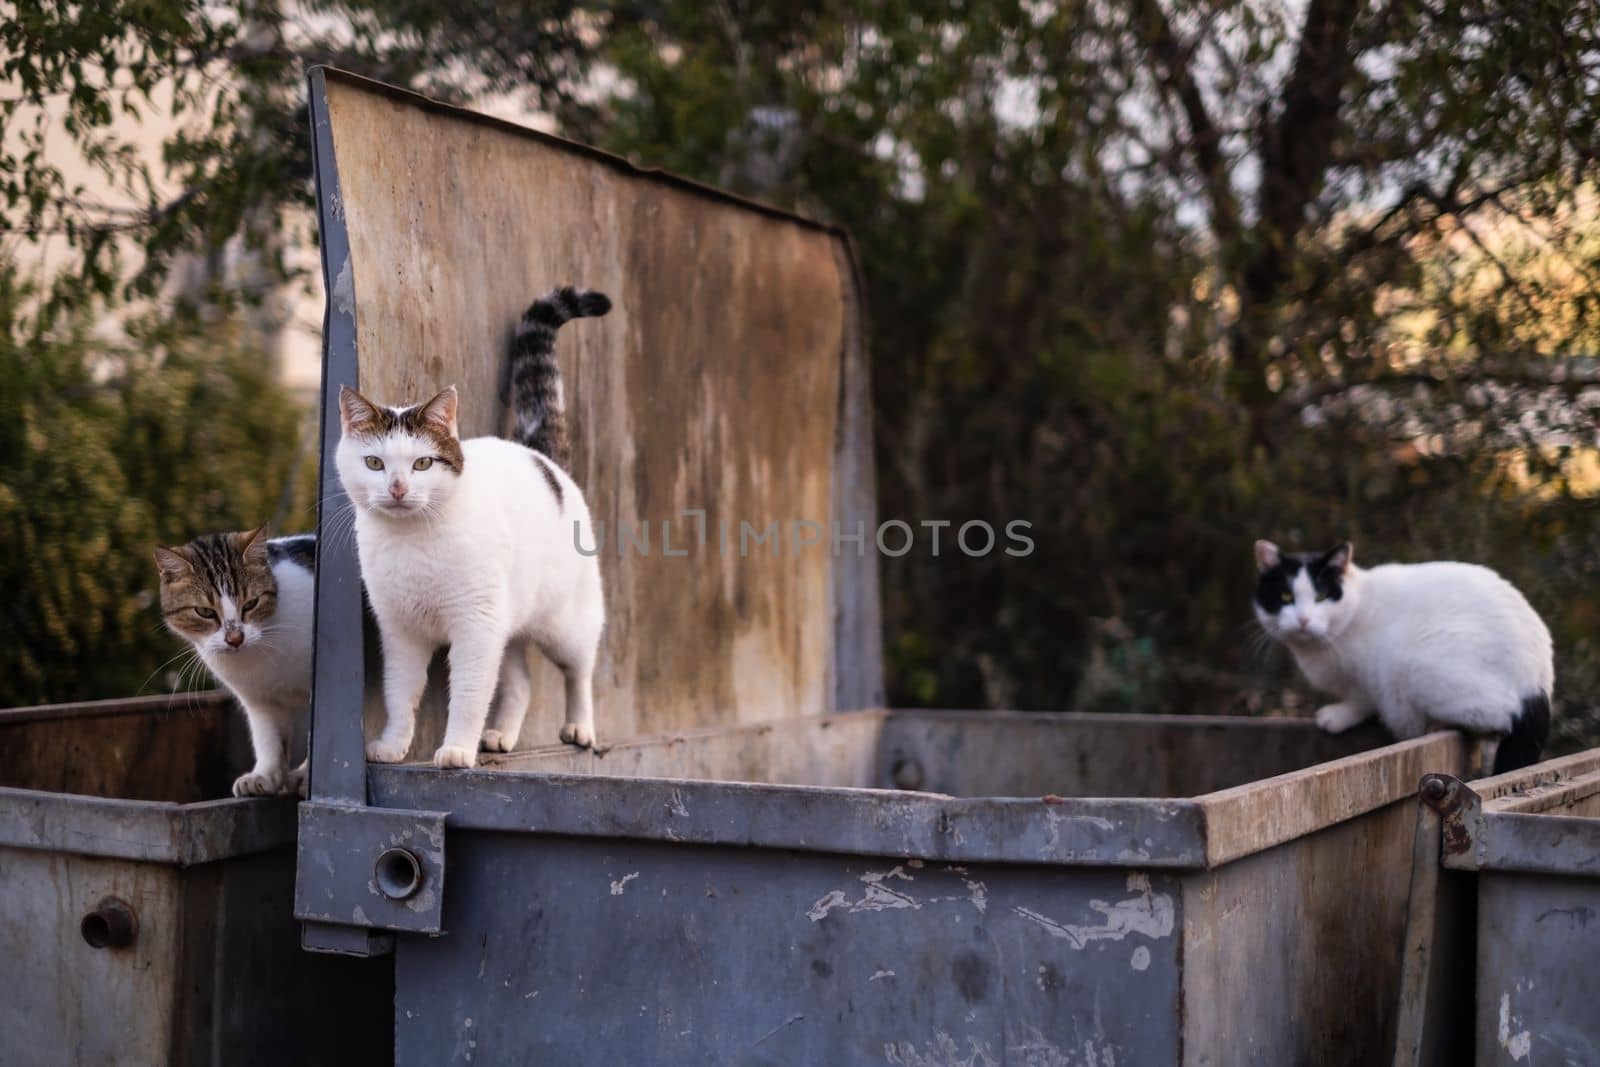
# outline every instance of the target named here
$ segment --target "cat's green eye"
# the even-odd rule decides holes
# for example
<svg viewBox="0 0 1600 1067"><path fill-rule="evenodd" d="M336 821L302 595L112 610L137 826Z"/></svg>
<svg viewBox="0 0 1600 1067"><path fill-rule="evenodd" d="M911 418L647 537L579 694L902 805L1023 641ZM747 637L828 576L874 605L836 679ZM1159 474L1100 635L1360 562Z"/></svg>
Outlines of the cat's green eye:
<svg viewBox="0 0 1600 1067"><path fill-rule="evenodd" d="M1315 598L1318 603L1322 602L1328 599L1327 595L1318 591Z"/></svg>
<svg viewBox="0 0 1600 1067"><path fill-rule="evenodd" d="M208 608L202 607L196 607L193 609L200 618L214 621L216 618L215 612Z"/></svg>
<svg viewBox="0 0 1600 1067"><path fill-rule="evenodd" d="M1282 595L1282 602L1285 604L1292 604L1295 598L1293 593L1289 591L1285 591Z"/></svg>
<svg viewBox="0 0 1600 1067"><path fill-rule="evenodd" d="M428 469L433 465L434 459L431 457L423 457L416 460L413 465L413 469L417 471L424 471Z"/></svg>
<svg viewBox="0 0 1600 1067"><path fill-rule="evenodd" d="M384 464L381 458L371 455L364 457L365 465L369 470L380 471L384 469Z"/></svg>
<svg viewBox="0 0 1600 1067"><path fill-rule="evenodd" d="M259 598L252 598L242 605L242 613L248 613L254 610L259 605Z"/></svg>

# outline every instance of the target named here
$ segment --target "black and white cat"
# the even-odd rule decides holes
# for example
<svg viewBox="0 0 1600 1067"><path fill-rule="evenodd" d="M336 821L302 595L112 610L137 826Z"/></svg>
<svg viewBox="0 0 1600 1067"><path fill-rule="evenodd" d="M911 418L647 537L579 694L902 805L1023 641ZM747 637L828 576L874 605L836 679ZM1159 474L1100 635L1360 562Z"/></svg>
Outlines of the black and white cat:
<svg viewBox="0 0 1600 1067"><path fill-rule="evenodd" d="M167 627L190 643L212 674L236 696L246 713L255 757L254 768L233 782L234 796L305 792L306 763L289 770L288 759L297 731L304 729L310 698L313 635L315 535L301 535L272 539L261 530L203 535L181 546L154 550L160 575L160 603Z"/></svg>
<svg viewBox="0 0 1600 1067"><path fill-rule="evenodd" d="M1548 733L1554 678L1552 639L1545 624L1517 589L1487 567L1457 562L1382 565L1369 570L1355 567L1349 542L1322 553L1286 554L1264 539L1255 543L1258 578L1254 604L1256 617L1268 635L1287 646L1309 682L1338 700L1317 710L1317 724L1335 734L1377 715L1397 738L1417 737L1434 724L1501 736L1493 771L1498 774L1537 762Z"/></svg>
<svg viewBox="0 0 1600 1067"><path fill-rule="evenodd" d="M611 302L600 293L563 287L532 303L518 326L510 369L517 441L486 436L462 441L457 432L457 392L452 386L420 405L385 407L346 387L340 392L342 435L336 451L338 475L355 508L355 532L362 575L382 639L386 721L380 736L367 744L367 758L383 764L403 760L414 737L415 713L434 651L450 645L448 715L445 736L432 761L439 767L473 767L478 750L507 751L517 742L531 691L525 649L535 645L564 672L566 684L566 721L559 738L582 747L594 745L592 679L605 613L597 554L580 554L577 544L595 544L583 494L559 462L567 454L560 381L554 357L555 332L569 319L607 314Z"/></svg>

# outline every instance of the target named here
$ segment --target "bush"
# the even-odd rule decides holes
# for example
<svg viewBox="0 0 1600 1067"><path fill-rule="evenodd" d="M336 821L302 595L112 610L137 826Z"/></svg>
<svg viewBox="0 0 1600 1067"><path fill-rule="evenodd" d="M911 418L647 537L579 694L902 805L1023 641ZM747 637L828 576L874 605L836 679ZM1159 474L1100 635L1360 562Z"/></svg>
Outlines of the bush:
<svg viewBox="0 0 1600 1067"><path fill-rule="evenodd" d="M0 666L0 706L124 696L174 684L162 667L183 646L160 624L152 549L212 530L250 528L281 514L294 529L310 527L313 514L315 459L306 448L306 415L275 379L268 359L242 342L234 321L206 322L192 316L131 322L124 341L106 342L89 333L94 316L87 308L43 331L20 312L30 293L10 270L0 273L0 485L0 592L6 635Z"/></svg>

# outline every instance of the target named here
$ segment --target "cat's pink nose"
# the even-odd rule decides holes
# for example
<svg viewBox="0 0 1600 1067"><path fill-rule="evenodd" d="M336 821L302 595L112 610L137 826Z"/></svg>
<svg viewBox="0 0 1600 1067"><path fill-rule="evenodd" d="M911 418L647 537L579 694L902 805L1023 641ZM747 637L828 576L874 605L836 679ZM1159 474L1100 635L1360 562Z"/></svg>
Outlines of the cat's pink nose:
<svg viewBox="0 0 1600 1067"><path fill-rule="evenodd" d="M238 648L244 643L244 635L241 631L235 630L231 630L225 633L225 641L231 648Z"/></svg>
<svg viewBox="0 0 1600 1067"><path fill-rule="evenodd" d="M1309 619L1302 617L1299 621L1299 628L1304 630L1309 628Z"/></svg>
<svg viewBox="0 0 1600 1067"><path fill-rule="evenodd" d="M407 493L407 487L403 484L396 482L389 485L389 492L392 498L397 502L403 500Z"/></svg>

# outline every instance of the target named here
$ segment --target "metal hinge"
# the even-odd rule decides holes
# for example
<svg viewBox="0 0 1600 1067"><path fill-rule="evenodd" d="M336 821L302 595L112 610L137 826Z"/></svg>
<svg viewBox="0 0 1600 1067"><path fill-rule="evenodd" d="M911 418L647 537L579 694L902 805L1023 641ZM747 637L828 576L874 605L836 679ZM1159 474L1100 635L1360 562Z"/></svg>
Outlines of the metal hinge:
<svg viewBox="0 0 1600 1067"><path fill-rule="evenodd" d="M362 938L360 930L441 934L445 863L445 813L379 808L307 801L300 805L294 916L308 924L303 942L308 949L367 955L386 950L385 938ZM347 929L320 929L326 924Z"/></svg>

